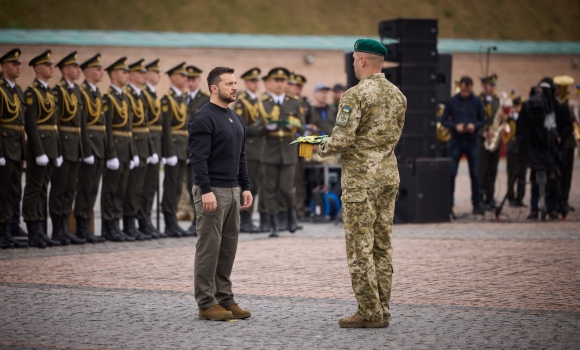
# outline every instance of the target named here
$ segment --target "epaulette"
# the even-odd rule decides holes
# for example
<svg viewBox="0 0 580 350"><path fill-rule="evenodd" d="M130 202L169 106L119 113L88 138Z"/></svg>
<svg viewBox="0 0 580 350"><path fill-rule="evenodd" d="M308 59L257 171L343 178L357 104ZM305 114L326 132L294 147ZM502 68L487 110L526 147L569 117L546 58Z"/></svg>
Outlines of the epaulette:
<svg viewBox="0 0 580 350"><path fill-rule="evenodd" d="M287 96L293 99L300 101L300 97L295 95L289 94L287 94Z"/></svg>
<svg viewBox="0 0 580 350"><path fill-rule="evenodd" d="M38 86L38 82L36 81L34 81L32 87L37 87Z"/></svg>
<svg viewBox="0 0 580 350"><path fill-rule="evenodd" d="M264 93L261 98L262 101L265 101L272 98L271 97L269 94L265 93Z"/></svg>
<svg viewBox="0 0 580 350"><path fill-rule="evenodd" d="M61 86L65 86L66 82L63 80L61 80L57 85Z"/></svg>
<svg viewBox="0 0 580 350"><path fill-rule="evenodd" d="M82 85L83 90L84 89L88 88L87 87L87 86L84 82Z"/></svg>
<svg viewBox="0 0 580 350"><path fill-rule="evenodd" d="M200 90L200 94L204 95L209 97L211 95L207 92L202 90Z"/></svg>

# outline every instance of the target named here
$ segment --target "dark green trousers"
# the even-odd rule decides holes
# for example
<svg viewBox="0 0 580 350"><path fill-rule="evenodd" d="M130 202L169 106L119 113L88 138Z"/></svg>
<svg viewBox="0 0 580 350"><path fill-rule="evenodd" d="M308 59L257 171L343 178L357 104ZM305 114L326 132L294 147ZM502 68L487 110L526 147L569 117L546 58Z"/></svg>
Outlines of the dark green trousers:
<svg viewBox="0 0 580 350"><path fill-rule="evenodd" d="M91 164L82 163L79 173L79 178L77 188L77 192L74 207L74 213L75 217L80 217L87 220L91 218L93 210L98 194L99 187L106 163L104 159L95 157L95 162Z"/></svg>
<svg viewBox="0 0 580 350"><path fill-rule="evenodd" d="M139 208L137 214L137 219L143 220L149 218L151 215L154 199L156 194L159 190L159 178L160 164L159 163L155 164L148 164L146 167L145 178L143 186L143 190L141 196Z"/></svg>
<svg viewBox="0 0 580 350"><path fill-rule="evenodd" d="M480 189L480 195L484 203L489 203L490 200L494 199L495 189L495 184L500 156L500 148L493 152L486 151L481 137L479 143L479 167Z"/></svg>
<svg viewBox="0 0 580 350"><path fill-rule="evenodd" d="M278 165L264 164L264 179L263 183L265 188L265 197L266 213L271 214L276 214L281 211L288 208L293 208L295 205L295 195L294 188L296 165Z"/></svg>
<svg viewBox="0 0 580 350"><path fill-rule="evenodd" d="M123 204L126 192L127 184L129 180L130 168L130 162L121 163L119 169L115 170L106 169L104 173L101 197L101 204L102 220L109 220L122 219L123 213Z"/></svg>
<svg viewBox="0 0 580 350"><path fill-rule="evenodd" d="M124 215L129 215L133 216L137 215L139 209L145 182L147 167L146 159L140 159L140 163L138 167L131 169L129 175L130 180L128 182L123 205L123 211Z"/></svg>
<svg viewBox="0 0 580 350"><path fill-rule="evenodd" d="M162 209L163 213L175 215L177 212L178 204L181 196L182 184L183 183L187 165L186 161L178 160L177 164L173 167L166 164L164 167L165 174L163 186Z"/></svg>
<svg viewBox="0 0 580 350"><path fill-rule="evenodd" d="M77 184L79 172L81 166L81 162L73 162L64 160L61 166L53 171L51 182L51 188L49 196L49 211L50 215L65 216L70 214L73 208L73 204L76 196Z"/></svg>
<svg viewBox="0 0 580 350"><path fill-rule="evenodd" d="M27 158L26 182L24 192L22 204L22 210L24 221L41 221L45 219L45 208L47 204L48 191L48 187L54 168L53 160L50 160L46 166L38 166L34 158Z"/></svg>
<svg viewBox="0 0 580 350"><path fill-rule="evenodd" d="M10 159L6 159L6 163L4 166L0 166L0 223L11 223L14 212L14 208L18 199L21 186L21 180L23 168L22 162L14 161Z"/></svg>
<svg viewBox="0 0 580 350"><path fill-rule="evenodd" d="M261 184L263 180L262 171L262 166L260 162L255 160L248 160L247 162L248 172L251 184L250 191L254 197L258 196L261 188ZM254 209L254 204L253 202L251 208L244 209L244 211L248 211L252 213ZM263 200L260 198L260 202Z"/></svg>

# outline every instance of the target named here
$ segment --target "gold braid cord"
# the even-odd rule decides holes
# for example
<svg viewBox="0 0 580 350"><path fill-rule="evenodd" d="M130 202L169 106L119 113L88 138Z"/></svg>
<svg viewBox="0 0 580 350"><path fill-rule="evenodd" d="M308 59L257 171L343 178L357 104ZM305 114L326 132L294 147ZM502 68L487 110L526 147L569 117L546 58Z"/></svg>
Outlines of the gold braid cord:
<svg viewBox="0 0 580 350"><path fill-rule="evenodd" d="M144 89L143 92L144 93L147 100L148 105L150 113L155 117L148 121L148 125L152 125L156 123L158 120L161 114L160 102L156 99L153 99Z"/></svg>
<svg viewBox="0 0 580 350"><path fill-rule="evenodd" d="M121 128L125 126L127 124L128 120L128 106L125 100L122 101L122 106L119 105L111 94L107 92L106 95L108 95L110 100L113 105L113 107L117 112L118 116L124 121L122 122L117 124L113 124L112 127L115 128Z"/></svg>
<svg viewBox="0 0 580 350"><path fill-rule="evenodd" d="M69 95L62 85L60 87L63 97L63 109L61 113L60 120L63 122L68 122L72 120L76 115L78 107L78 101L76 96L73 91ZM65 110L69 117L64 118Z"/></svg>
<svg viewBox="0 0 580 350"><path fill-rule="evenodd" d="M54 112L54 98L51 92L47 92L46 97L47 98L43 98L39 90L33 86L29 87L34 91L37 97L39 109L47 114L46 118L41 118L37 119L37 124L41 124L49 120L52 116ZM39 117L41 114L39 112Z"/></svg>
<svg viewBox="0 0 580 350"><path fill-rule="evenodd" d="M88 126L96 124L99 119L101 115L101 101L99 98L95 98L94 104L91 100L90 96L83 90L80 91L82 92L85 102L86 107L87 105L87 114L93 119L91 120L86 122Z"/></svg>
<svg viewBox="0 0 580 350"><path fill-rule="evenodd" d="M269 120L277 121L279 119L280 111L280 107L276 104L274 105L271 113L269 114L267 113L263 104L260 100L258 107L260 113L265 123L267 124Z"/></svg>
<svg viewBox="0 0 580 350"><path fill-rule="evenodd" d="M245 121L247 125L250 120L252 123L255 123L259 115L259 106L257 105L253 105L245 99L243 98L242 97L241 101L245 108L247 113L246 114L248 120L245 120Z"/></svg>
<svg viewBox="0 0 580 350"><path fill-rule="evenodd" d="M184 103L183 103L178 107L176 102L174 100L170 95L165 95L167 96L169 100L171 105L172 117L180 123L171 127L172 130L178 130L182 129L185 124L186 120L186 115L187 109Z"/></svg>
<svg viewBox="0 0 580 350"><path fill-rule="evenodd" d="M0 92L2 96L2 103L0 106L0 112L3 110L5 102L7 108L8 114L12 117L5 119L0 119L1 123L10 123L18 118L19 114L20 116L21 108L20 101L16 93L14 96L14 100L11 102L9 97L4 90L5 89L0 88Z"/></svg>
<svg viewBox="0 0 580 350"><path fill-rule="evenodd" d="M136 104L134 99L129 90L130 89L125 89L125 93L128 98L130 102L133 113L133 117L134 116L132 125L135 126L139 126L143 124L145 115L143 103L141 99L138 100L138 104ZM136 119L138 120L136 122L135 119Z"/></svg>

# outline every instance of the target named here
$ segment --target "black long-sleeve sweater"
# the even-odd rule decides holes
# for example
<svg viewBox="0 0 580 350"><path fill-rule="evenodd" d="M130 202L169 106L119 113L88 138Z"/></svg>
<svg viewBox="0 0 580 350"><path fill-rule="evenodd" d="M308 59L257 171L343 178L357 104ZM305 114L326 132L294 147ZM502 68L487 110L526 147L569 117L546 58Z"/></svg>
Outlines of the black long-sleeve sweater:
<svg viewBox="0 0 580 350"><path fill-rule="evenodd" d="M193 167L195 180L195 184L201 188L202 194L211 193L211 187L231 188L240 186L243 191L250 189L250 182L248 174L244 143L245 145L245 131L244 124L240 116L229 108L223 108L211 102L205 105L188 121L189 139L188 145L190 156L190 163Z"/></svg>

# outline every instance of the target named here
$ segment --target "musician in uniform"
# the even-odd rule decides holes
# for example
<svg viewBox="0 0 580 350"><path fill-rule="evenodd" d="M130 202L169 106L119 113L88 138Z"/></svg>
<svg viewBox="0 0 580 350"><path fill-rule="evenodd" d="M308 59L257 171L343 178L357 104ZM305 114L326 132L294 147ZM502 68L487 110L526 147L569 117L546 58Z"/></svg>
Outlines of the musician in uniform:
<svg viewBox="0 0 580 350"><path fill-rule="evenodd" d="M497 130L493 130L492 126L495 117L500 107L500 101L495 92L496 83L498 78L496 74L491 75L480 79L482 84L482 92L479 97L484 106L485 120L485 126L480 131L479 144L479 170L481 203L484 208L491 209L495 208L494 191L495 193L495 183L500 155L501 144L497 145L496 149L492 151L488 151L485 146L485 140L493 137ZM501 143L501 138L498 137L496 142Z"/></svg>
<svg viewBox="0 0 580 350"><path fill-rule="evenodd" d="M29 244L15 240L12 235L11 224L15 206L21 189L21 180L23 168L22 162L25 158L25 140L24 136L25 126L25 106L24 95L21 89L16 83L16 79L20 76L21 50L16 48L0 57L0 65L4 76L0 80L0 203L0 248L25 247Z"/></svg>
<svg viewBox="0 0 580 350"><path fill-rule="evenodd" d="M48 84L54 73L54 68L50 49L35 57L29 62L29 66L33 67L36 77L31 85L25 92L26 104L26 110L25 114L27 141L26 159L27 163L26 182L23 199L23 215L28 231L28 245L34 247L43 248L47 246L60 246L60 242L54 241L47 236L44 229L44 225L48 186L56 163L61 154L58 130L58 114L56 110L53 94Z"/></svg>
<svg viewBox="0 0 580 350"><path fill-rule="evenodd" d="M72 234L69 229L69 216L72 211L77 189L77 185L81 161L87 164L94 164L95 160L92 149L89 143L86 121L84 117L84 107L80 88L75 82L81 74L80 63L77 58L77 52L75 51L61 59L57 65L63 75L61 81L53 88L53 92L57 106L59 121L59 130L60 142L63 160L62 165L53 172L49 197L49 211L53 227L52 239L58 241L63 245L74 244L85 244L86 240Z"/></svg>
<svg viewBox="0 0 580 350"><path fill-rule="evenodd" d="M244 121L246 133L245 149L249 176L251 183L250 188L251 194L256 194L261 193L261 183L263 182L262 167L260 160L264 145L264 136L259 134L257 122L259 117L258 102L258 98L257 93L259 86L261 70L256 67L250 69L241 75L245 85L245 91L239 94L234 106L236 112ZM241 211L240 232L253 233L260 232L259 228L253 225L251 217L254 209L254 203L249 208ZM267 216L268 213L260 211L261 222L263 216ZM262 204L262 197L260 197L260 203Z"/></svg>
<svg viewBox="0 0 580 350"><path fill-rule="evenodd" d="M171 133L171 142L163 152L166 159L165 176L163 185L164 189L162 201L162 209L165 221L165 233L169 236L174 238L192 235L181 228L178 223L176 214L177 214L178 205L182 192L183 183L187 165L188 153L187 108L183 92L186 90L187 78L187 71L184 62L167 71L171 84L170 89L161 100L161 110L163 122L163 133Z"/></svg>
<svg viewBox="0 0 580 350"><path fill-rule="evenodd" d="M156 92L156 87L160 79L160 71L159 60L157 59L145 65L146 72L145 75L145 83L141 88L142 92L147 104L146 110L149 130L149 137L153 146L153 153L161 157L163 148L167 148L171 141L171 133L163 133L162 127L163 123L161 116L161 107ZM159 190L159 180L160 162L150 162L146 167L145 178L141 195L140 205L136 216L138 220L139 230L143 233L161 238L166 238L165 233L161 232L154 227L151 221L151 213L153 206L153 200L156 194Z"/></svg>
<svg viewBox="0 0 580 350"><path fill-rule="evenodd" d="M517 97L513 99L507 122L509 126L509 133L505 134L502 141L506 144L507 165L508 179L508 189L507 198L511 207L526 207L523 202L524 194L525 196L526 172L527 169L525 164L521 164L519 154L519 149L517 141L515 137L516 131L516 124L521 111L523 102L521 97ZM515 185L517 188L515 192L514 189Z"/></svg>
<svg viewBox="0 0 580 350"><path fill-rule="evenodd" d="M135 237L126 234L121 230L119 222L123 215L123 205L131 167L138 165L140 161L132 140L132 121L133 117L128 100L123 90L128 81L128 69L126 57L122 57L106 68L111 81L111 85L103 97L103 110L106 122L107 133L107 160L103 180L101 199L102 222L103 234L107 240L118 242L129 241L136 241Z"/></svg>
<svg viewBox="0 0 580 350"><path fill-rule="evenodd" d="M279 67L271 69L268 75L268 91L259 99L259 129L266 137L261 160L264 165L264 180L266 208L271 226L270 237L277 237L279 230L277 215L281 210L278 198L282 197L288 218L288 228L291 232L295 232L297 228L294 187L296 168L298 161L298 154L296 149L287 145L294 140L296 135L303 133L304 115L300 100L297 96L285 94L286 87L290 73L286 68Z"/></svg>
<svg viewBox="0 0 580 350"><path fill-rule="evenodd" d="M140 87L145 83L145 75L146 71L143 58L129 65L129 73L128 84L124 89L124 93L129 102L129 106L132 112L132 142L134 143L139 161L130 171L130 180L128 183L123 206L123 230L125 234L135 237L138 240L149 240L153 238L159 238L159 236L138 230L135 224L135 217L139 209L148 164L155 164L159 162L159 156L153 151L154 147L150 138L148 122L148 104Z"/></svg>
<svg viewBox="0 0 580 350"><path fill-rule="evenodd" d="M102 81L104 71L101 62L101 53L97 54L82 63L80 67L86 79L81 86L84 107L83 111L86 122L90 148L94 157L94 162L91 164L83 162L80 168L78 185L74 208L77 230L76 235L91 243L100 243L105 241L104 236L96 236L90 230L90 221L93 214L93 209L96 201L101 180L105 167L107 143L107 131L105 118L102 108L102 96L97 84Z"/></svg>

